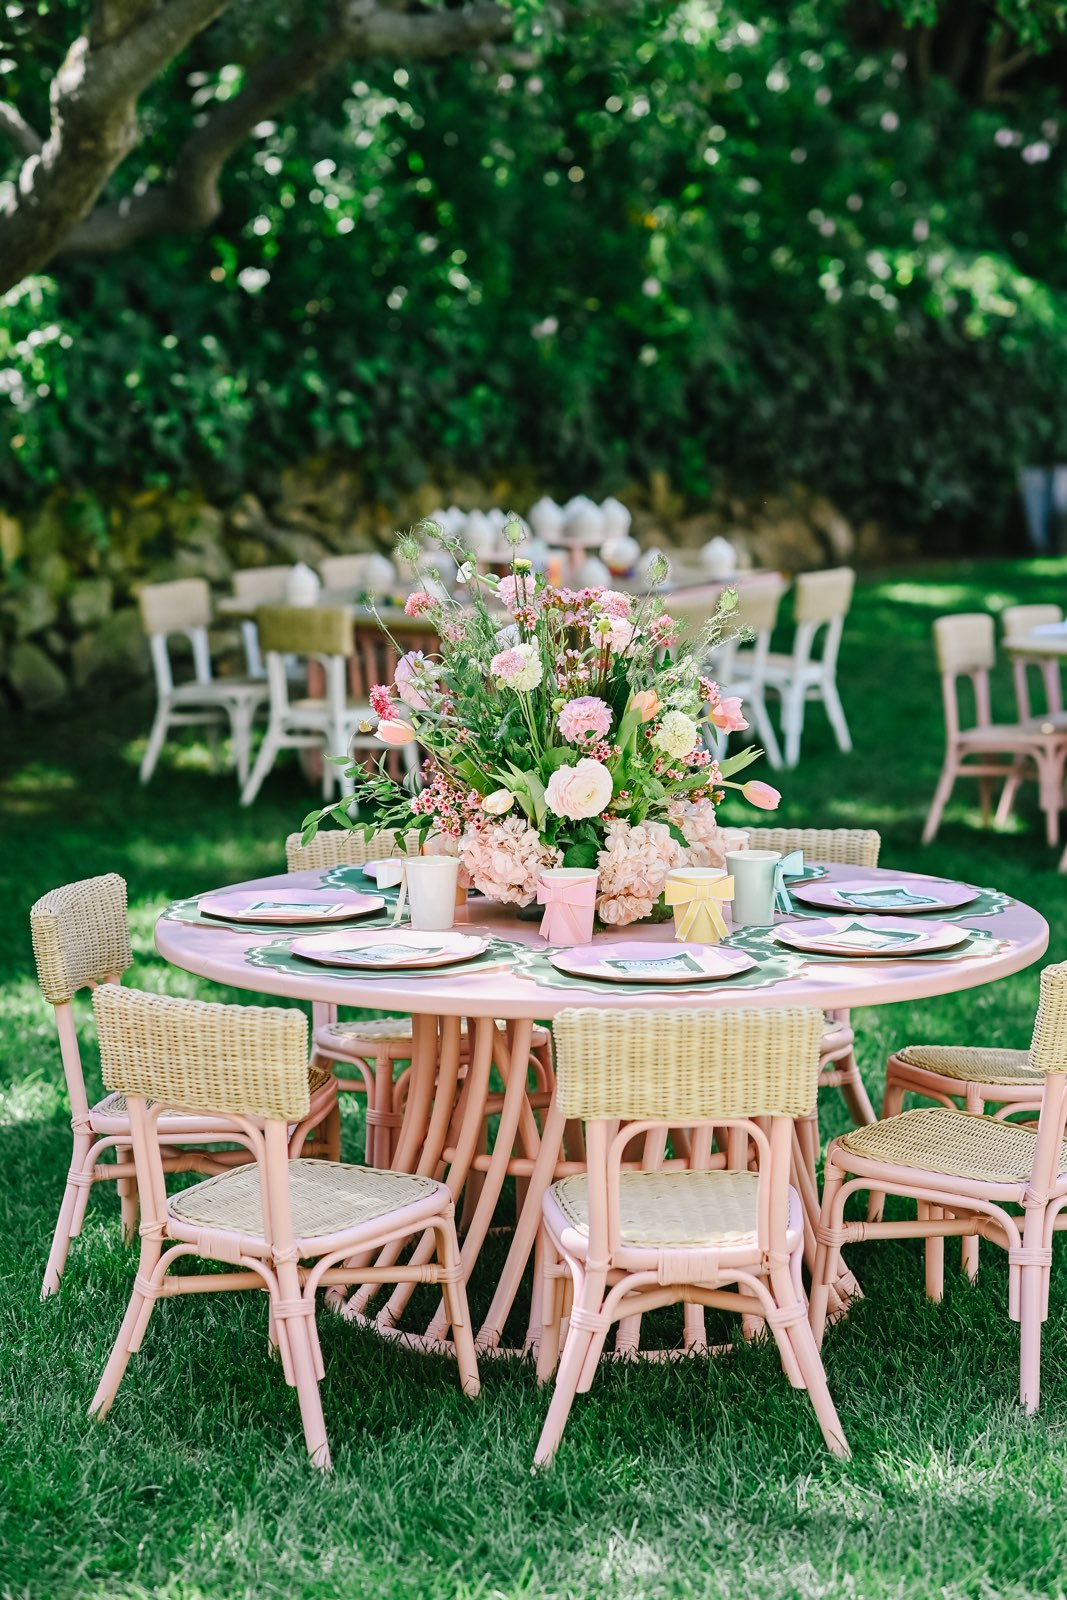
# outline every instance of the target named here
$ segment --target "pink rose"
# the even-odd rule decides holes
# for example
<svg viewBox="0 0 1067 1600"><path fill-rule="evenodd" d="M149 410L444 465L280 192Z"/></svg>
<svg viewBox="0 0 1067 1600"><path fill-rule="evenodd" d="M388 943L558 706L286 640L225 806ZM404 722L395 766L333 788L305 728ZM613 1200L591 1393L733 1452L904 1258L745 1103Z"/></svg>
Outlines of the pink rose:
<svg viewBox="0 0 1067 1600"><path fill-rule="evenodd" d="M750 726L742 712L742 699L736 696L722 698L709 710L709 718L716 728L725 733L745 730Z"/></svg>
<svg viewBox="0 0 1067 1600"><path fill-rule="evenodd" d="M381 720L378 724L376 731L376 736L385 743L394 746L402 746L412 741L416 736L414 727L410 723L394 718Z"/></svg>
<svg viewBox="0 0 1067 1600"><path fill-rule="evenodd" d="M589 758L582 758L574 766L564 765L554 772L546 786L545 799L548 809L558 816L572 821L599 815L610 800L613 786L611 774L603 763Z"/></svg>
<svg viewBox="0 0 1067 1600"><path fill-rule="evenodd" d="M648 721L655 717L661 708L661 703L658 695L654 689L647 689L635 693L631 696L629 707L637 711L642 721Z"/></svg>
<svg viewBox="0 0 1067 1600"><path fill-rule="evenodd" d="M741 791L747 801L758 808L766 810L776 810L781 800L781 794L772 786L760 780L751 780L742 786Z"/></svg>
<svg viewBox="0 0 1067 1600"><path fill-rule="evenodd" d="M582 696L572 700L563 706L558 715L558 726L563 739L569 743L579 744L591 738L605 735L610 727L612 718L611 708L597 696Z"/></svg>

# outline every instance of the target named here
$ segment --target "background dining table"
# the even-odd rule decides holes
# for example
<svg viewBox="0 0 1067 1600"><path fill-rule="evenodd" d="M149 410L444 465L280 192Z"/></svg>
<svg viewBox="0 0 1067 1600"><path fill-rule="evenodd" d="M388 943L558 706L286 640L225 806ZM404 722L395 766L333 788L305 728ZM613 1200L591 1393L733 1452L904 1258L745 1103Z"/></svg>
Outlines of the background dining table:
<svg viewBox="0 0 1067 1600"><path fill-rule="evenodd" d="M498 1225L501 1196L508 1176L519 1180L520 1201L510 1247L478 1334L479 1349L498 1349L538 1234L542 1197L554 1178L582 1169L580 1145L567 1149L564 1120L550 1097L538 1096L528 1073L534 1022L548 1022L565 1007L816 1006L829 1013L911 1001L987 984L1036 962L1048 946L1048 925L1036 909L984 888L971 904L939 915L973 930L960 948L933 955L841 959L786 950L766 927L736 930L729 941L755 956L756 968L728 980L663 987L637 982L594 982L561 974L551 965L537 922L519 919L511 909L476 896L456 913L456 930L488 938L488 949L463 969L360 973L311 963L291 953L294 929L229 926L200 915L196 898L169 906L156 923L156 948L173 965L226 986L311 1002L322 1017L342 1006L412 1016L411 1078L393 1162L396 1169L430 1175L442 1170L457 1202L473 1175L478 1197L464 1215L463 1268L469 1282L491 1227ZM236 887L265 892L282 888L371 888L359 868L337 868L263 878ZM674 927L668 923L634 925L596 936L604 944L654 941L671 951ZM923 876L881 869L830 866L825 877L922 886ZM379 1332L395 1335L409 1292L401 1288L374 1320ZM796 1174L810 1229L819 1200L811 1161ZM491 1148L482 1150L494 1066L504 1086L492 1107L500 1116ZM523 1348L535 1347L541 1330L537 1274ZM444 1310L439 1307L422 1336L432 1345L445 1337ZM392 911L351 925L360 929L391 926ZM363 1316L371 1291L358 1291L346 1313ZM786 920L813 913L798 903ZM467 1053L461 1050L460 1026L467 1022Z"/></svg>

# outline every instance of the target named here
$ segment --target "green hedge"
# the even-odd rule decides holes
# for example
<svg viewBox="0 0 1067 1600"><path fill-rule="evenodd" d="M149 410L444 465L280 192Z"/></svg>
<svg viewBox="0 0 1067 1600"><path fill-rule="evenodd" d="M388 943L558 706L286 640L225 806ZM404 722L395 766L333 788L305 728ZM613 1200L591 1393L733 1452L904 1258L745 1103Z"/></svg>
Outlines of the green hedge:
<svg viewBox="0 0 1067 1600"><path fill-rule="evenodd" d="M381 494L433 473L531 466L561 490L613 488L658 469L695 502L726 482L743 489L807 481L859 516L873 514L936 539L1001 542L1018 464L1062 455L1067 434L1067 168L1055 90L1036 90L1009 110L970 107L936 82L918 98L898 56L864 54L804 6L746 22L739 10L690 6L524 43L523 65L503 70L465 59L397 72L350 70L261 130L225 172L225 213L211 234L160 240L107 260L65 263L7 297L0 325L0 424L12 445L0 460L0 495L14 501L51 484L198 482L215 490L270 485L280 464L311 452L356 452ZM116 187L174 147L187 120L188 87L177 78L157 90L147 146ZM201 43L192 82L203 107L240 86L222 35Z"/></svg>

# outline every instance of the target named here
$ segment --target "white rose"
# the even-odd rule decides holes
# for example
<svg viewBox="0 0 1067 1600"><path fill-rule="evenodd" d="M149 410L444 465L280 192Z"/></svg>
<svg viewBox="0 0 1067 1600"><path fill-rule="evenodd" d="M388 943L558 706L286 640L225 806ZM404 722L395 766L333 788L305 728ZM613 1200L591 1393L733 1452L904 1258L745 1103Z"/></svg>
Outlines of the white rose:
<svg viewBox="0 0 1067 1600"><path fill-rule="evenodd" d="M553 773L546 787L545 798L548 809L558 816L572 821L599 815L610 800L612 792L612 776L603 763L591 758L583 758L573 765L563 765Z"/></svg>
<svg viewBox="0 0 1067 1600"><path fill-rule="evenodd" d="M697 741L697 724L690 717L679 711L669 711L663 718L652 740L653 745L673 758L682 759L692 751Z"/></svg>
<svg viewBox="0 0 1067 1600"><path fill-rule="evenodd" d="M511 809L514 803L514 795L505 788L500 788L485 797L482 802L482 809L490 815L497 816L502 815Z"/></svg>

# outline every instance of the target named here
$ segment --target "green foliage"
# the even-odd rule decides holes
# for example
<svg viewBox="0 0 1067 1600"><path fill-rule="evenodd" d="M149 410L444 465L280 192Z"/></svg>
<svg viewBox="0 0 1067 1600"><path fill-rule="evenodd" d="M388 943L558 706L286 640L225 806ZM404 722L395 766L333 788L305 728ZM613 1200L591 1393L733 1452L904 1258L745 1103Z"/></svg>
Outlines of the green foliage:
<svg viewBox="0 0 1067 1600"><path fill-rule="evenodd" d="M67 262L8 296L0 316L0 377L11 449L0 469L0 493L29 495L55 480L97 486L109 478L270 487L277 465L310 452L357 452L382 496L433 475L530 467L559 490L608 488L661 469L694 500L726 481L746 489L806 480L858 514L1000 538L1018 464L1055 458L1067 436L1067 163L1057 76L1040 71L1010 108L971 105L936 77L919 92L903 51L868 52L853 41L836 6L766 4L762 15L693 1L548 33L526 18L520 63L451 62L341 73L260 129L224 172L224 214L211 234L151 242L115 260ZM190 121L239 89L242 6L153 92L146 145L116 177L116 190L164 170ZM18 87L31 112L42 85L24 65ZM1059 5L1022 8L1052 28Z"/></svg>

